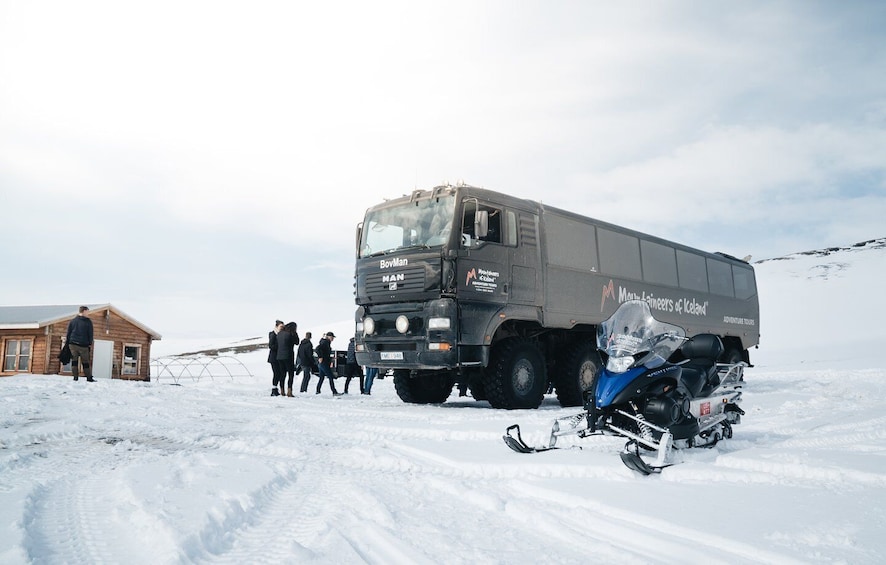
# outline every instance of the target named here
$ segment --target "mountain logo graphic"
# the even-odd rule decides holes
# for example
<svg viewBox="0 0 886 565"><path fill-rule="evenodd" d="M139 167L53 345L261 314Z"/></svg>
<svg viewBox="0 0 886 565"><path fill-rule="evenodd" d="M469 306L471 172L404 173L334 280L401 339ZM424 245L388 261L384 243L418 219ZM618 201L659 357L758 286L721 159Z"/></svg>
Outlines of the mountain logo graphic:
<svg viewBox="0 0 886 565"><path fill-rule="evenodd" d="M614 301L616 298L613 280L610 280L608 284L604 286L602 291L601 308L601 312L603 312L607 298L612 298Z"/></svg>
<svg viewBox="0 0 886 565"><path fill-rule="evenodd" d="M476 280L477 278L476 270L477 269L473 268L467 273L466 280L465 286L469 286L471 280Z"/></svg>

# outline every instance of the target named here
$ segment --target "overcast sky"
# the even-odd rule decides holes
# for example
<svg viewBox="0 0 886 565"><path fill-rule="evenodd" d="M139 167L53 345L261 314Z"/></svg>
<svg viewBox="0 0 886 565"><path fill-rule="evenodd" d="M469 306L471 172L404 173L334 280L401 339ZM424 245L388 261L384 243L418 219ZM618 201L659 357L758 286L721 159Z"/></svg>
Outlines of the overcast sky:
<svg viewBox="0 0 886 565"><path fill-rule="evenodd" d="M459 180L607 220L705 249L758 259L886 236L886 2L868 2L418 2L172 1L0 1L0 305L110 302L166 337L263 336L277 317L317 332L353 316L353 232L366 207L413 190Z"/></svg>

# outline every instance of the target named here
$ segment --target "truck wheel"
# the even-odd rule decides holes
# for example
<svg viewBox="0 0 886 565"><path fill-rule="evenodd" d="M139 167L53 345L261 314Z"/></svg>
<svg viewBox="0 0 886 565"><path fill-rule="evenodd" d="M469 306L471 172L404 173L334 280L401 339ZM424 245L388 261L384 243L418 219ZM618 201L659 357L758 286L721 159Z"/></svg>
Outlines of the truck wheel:
<svg viewBox="0 0 886 565"><path fill-rule="evenodd" d="M489 365L484 373L483 382L487 399L494 408L516 409L523 408L536 408L541 404L548 384L543 356L531 340L520 338L511 338L501 342L494 347Z"/></svg>
<svg viewBox="0 0 886 565"><path fill-rule="evenodd" d="M568 353L564 370L556 379L556 395L562 407L583 406L585 392L594 390L599 372L602 364L596 349L592 343L583 343L576 346Z"/></svg>
<svg viewBox="0 0 886 565"><path fill-rule="evenodd" d="M445 373L424 373L414 377L410 377L410 371L402 369L394 370L394 383L396 391L401 400L407 403L422 404L443 403L450 395L453 383L449 374Z"/></svg>
<svg viewBox="0 0 886 565"><path fill-rule="evenodd" d="M730 348L721 355L722 363L732 364L740 362L744 360L742 353L739 349Z"/></svg>
<svg viewBox="0 0 886 565"><path fill-rule="evenodd" d="M471 380L470 385L470 389L472 397L476 400L481 401L487 400L487 396L484 385L482 381L482 378L478 377Z"/></svg>
<svg viewBox="0 0 886 565"><path fill-rule="evenodd" d="M744 361L744 358L741 350L735 348L731 348L724 352L721 356L721 363L733 364ZM739 380L740 382L744 381L743 373Z"/></svg>

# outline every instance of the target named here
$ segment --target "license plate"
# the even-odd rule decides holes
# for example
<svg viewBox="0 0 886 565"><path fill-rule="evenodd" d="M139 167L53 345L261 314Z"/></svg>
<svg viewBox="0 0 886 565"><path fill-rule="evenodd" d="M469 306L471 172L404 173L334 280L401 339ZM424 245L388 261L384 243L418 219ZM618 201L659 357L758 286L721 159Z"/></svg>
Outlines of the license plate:
<svg viewBox="0 0 886 565"><path fill-rule="evenodd" d="M381 360L404 360L403 352L397 351L395 352L380 352L380 356Z"/></svg>

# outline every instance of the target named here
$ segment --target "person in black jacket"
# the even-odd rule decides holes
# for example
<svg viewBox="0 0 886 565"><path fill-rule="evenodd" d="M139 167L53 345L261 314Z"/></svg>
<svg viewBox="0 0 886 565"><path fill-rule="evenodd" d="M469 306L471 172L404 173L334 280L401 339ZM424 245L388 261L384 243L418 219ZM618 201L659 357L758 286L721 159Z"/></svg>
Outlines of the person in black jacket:
<svg viewBox="0 0 886 565"><path fill-rule="evenodd" d="M273 396L279 396L281 391L276 388L281 378L279 372L279 368L276 355L277 347L277 336L284 326L284 323L280 320L276 320L274 329L269 334L269 349L268 362L271 366L273 374L273 386L271 394Z"/></svg>
<svg viewBox="0 0 886 565"><path fill-rule="evenodd" d="M298 348L296 361L298 369L303 372L300 390L302 393L307 392L310 378L315 365L314 356L314 347L311 340L312 332L306 332L305 337L301 342Z"/></svg>
<svg viewBox="0 0 886 565"><path fill-rule="evenodd" d="M330 388L334 396L340 396L335 387L334 382L334 375L331 367L332 361L332 354L331 343L335 336L333 332L327 332L325 336L321 338L316 348L316 352L318 357L319 371L319 379L316 390L316 394L320 394L324 378L328 378Z"/></svg>
<svg viewBox="0 0 886 565"><path fill-rule="evenodd" d="M361 394L364 392L364 379L362 369L357 362L355 352L355 338L351 336L349 343L346 356L346 362L344 371L346 378L344 390L344 394L348 394L350 382L352 378L359 377L360 390Z"/></svg>
<svg viewBox="0 0 886 565"><path fill-rule="evenodd" d="M288 386L285 394L289 397L293 397L292 389L295 371L295 358L294 349L295 345L299 343L299 338L297 332L297 324L293 321L284 326L283 330L277 334L277 348L276 359L280 376L280 395L284 395L283 386L288 374Z"/></svg>
<svg viewBox="0 0 886 565"><path fill-rule="evenodd" d="M94 382L90 360L90 349L93 344L94 336L92 321L87 316L88 306L80 306L78 315L68 323L66 335L66 343L70 349L73 380L77 381L79 377L79 365L82 363L87 382Z"/></svg>

